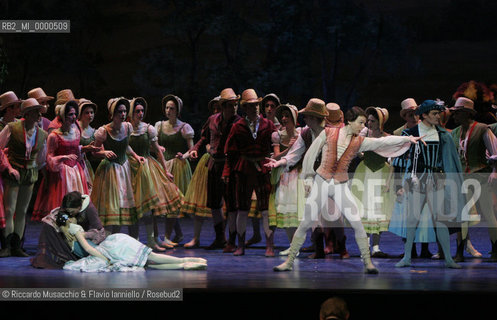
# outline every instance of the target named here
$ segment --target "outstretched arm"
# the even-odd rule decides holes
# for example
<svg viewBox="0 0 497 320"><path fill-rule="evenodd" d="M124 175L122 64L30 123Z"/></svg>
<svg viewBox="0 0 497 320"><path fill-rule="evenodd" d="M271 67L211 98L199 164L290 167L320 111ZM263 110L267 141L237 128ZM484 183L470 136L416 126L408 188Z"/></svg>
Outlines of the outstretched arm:
<svg viewBox="0 0 497 320"><path fill-rule="evenodd" d="M98 257L104 260L109 263L109 260L102 254L96 249L88 243L84 235L83 231L76 233L76 238L85 251L89 253L90 255Z"/></svg>

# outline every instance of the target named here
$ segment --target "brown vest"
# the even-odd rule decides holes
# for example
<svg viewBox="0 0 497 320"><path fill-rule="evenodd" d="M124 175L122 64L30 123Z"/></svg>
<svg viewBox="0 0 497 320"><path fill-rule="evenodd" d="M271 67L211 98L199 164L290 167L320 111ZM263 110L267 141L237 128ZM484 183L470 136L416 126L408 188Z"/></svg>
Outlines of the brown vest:
<svg viewBox="0 0 497 320"><path fill-rule="evenodd" d="M326 136L326 143L328 146L327 152L322 154L321 164L316 171L324 180L328 181L333 178L337 182L342 183L349 180L348 169L351 161L355 158L364 139L362 136L353 136L348 146L339 160L337 162L337 145L340 128L325 128Z"/></svg>

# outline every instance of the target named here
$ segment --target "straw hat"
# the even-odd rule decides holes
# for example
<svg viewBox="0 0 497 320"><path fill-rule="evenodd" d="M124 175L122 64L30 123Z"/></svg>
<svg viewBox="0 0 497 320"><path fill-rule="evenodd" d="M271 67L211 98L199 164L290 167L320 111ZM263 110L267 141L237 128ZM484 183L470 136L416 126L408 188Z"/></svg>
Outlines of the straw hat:
<svg viewBox="0 0 497 320"><path fill-rule="evenodd" d="M130 103L129 100L123 97L119 97L117 98L113 98L109 99L107 105L109 113L109 117L112 118L114 114L115 108L119 105L124 104L129 111L130 107Z"/></svg>
<svg viewBox="0 0 497 320"><path fill-rule="evenodd" d="M344 115L338 104L334 103L330 103L326 104L326 109L328 112L327 121L332 124L337 124L343 122L344 116Z"/></svg>
<svg viewBox="0 0 497 320"><path fill-rule="evenodd" d="M325 103L323 100L316 98L311 98L308 102L305 108L300 110L299 113L303 115L308 115L317 117L322 119L323 118L327 117L329 114L327 110L326 111Z"/></svg>
<svg viewBox="0 0 497 320"><path fill-rule="evenodd" d="M0 95L0 110L4 110L6 108L11 105L17 104L21 104L22 102L22 100L18 98L14 92L13 91L9 91Z"/></svg>
<svg viewBox="0 0 497 320"><path fill-rule="evenodd" d="M41 105L39 103L36 99L32 98L28 98L27 100L23 100L21 106L21 114L23 115L27 112L37 109L41 109L45 108Z"/></svg>
<svg viewBox="0 0 497 320"><path fill-rule="evenodd" d="M281 104L283 105L279 105L275 112L275 115L277 119L281 122L282 115L283 111L288 110L292 116L294 124L295 125L297 125L298 110L296 106L289 104Z"/></svg>
<svg viewBox="0 0 497 320"><path fill-rule="evenodd" d="M34 98L40 103L46 103L46 102L54 99L55 98L51 96L47 96L43 89L39 87L33 89L28 92L28 97L30 98Z"/></svg>
<svg viewBox="0 0 497 320"><path fill-rule="evenodd" d="M220 97L220 103L222 103L226 101L237 100L241 99L240 98L240 95L236 95L236 94L232 88L226 88L222 90L219 97Z"/></svg>
<svg viewBox="0 0 497 320"><path fill-rule="evenodd" d="M130 105L129 112L128 114L130 119L132 119L135 106L138 105L142 105L144 108L144 114L143 116L145 117L148 107L148 105L146 101L143 97L137 97L130 100Z"/></svg>
<svg viewBox="0 0 497 320"><path fill-rule="evenodd" d="M65 104L67 101L71 100L75 100L77 101L79 99L76 99L71 89L65 89L60 91L59 91L56 96L57 96L57 99L55 103L56 106Z"/></svg>
<svg viewBox="0 0 497 320"><path fill-rule="evenodd" d="M389 113L387 109L385 108L375 107L371 106L371 107L366 108L365 112L368 117L371 114L376 113L378 117L379 125L380 130L383 131L384 127L384 124L388 121L389 117Z"/></svg>
<svg viewBox="0 0 497 320"><path fill-rule="evenodd" d="M243 91L241 96L240 105L248 104L252 104L261 102L262 98L257 96L257 95L254 89L247 89Z"/></svg>
<svg viewBox="0 0 497 320"><path fill-rule="evenodd" d="M452 111L454 111L464 109L468 109L474 111L474 103L471 99L464 97L458 97L454 105L455 106L449 109Z"/></svg>
<svg viewBox="0 0 497 320"><path fill-rule="evenodd" d="M400 116L405 119L405 115L408 111L412 110L416 110L418 107L416 101L412 98L407 98L401 102L401 107Z"/></svg>
<svg viewBox="0 0 497 320"><path fill-rule="evenodd" d="M59 110L59 115L61 119L62 122L66 121L65 120L65 110L68 106L72 106L77 110L79 111L79 108L78 101L74 100L69 100L71 101L67 101L64 105L62 105Z"/></svg>
<svg viewBox="0 0 497 320"><path fill-rule="evenodd" d="M175 103L178 109L178 113L177 114L179 118L179 116L183 107L183 103L181 98L172 94L167 94L162 100L162 110L164 115L166 114L165 111L166 104L169 100L173 100Z"/></svg>
<svg viewBox="0 0 497 320"><path fill-rule="evenodd" d="M96 104L89 100L84 98L80 98L79 100L78 107L78 119L80 119L83 111L86 107L90 107L91 106L94 110L95 114L98 108Z"/></svg>
<svg viewBox="0 0 497 320"><path fill-rule="evenodd" d="M210 101L209 100L208 107L209 110L212 114L214 111L214 105L215 103L219 103L221 98L221 96L218 96L214 98Z"/></svg>

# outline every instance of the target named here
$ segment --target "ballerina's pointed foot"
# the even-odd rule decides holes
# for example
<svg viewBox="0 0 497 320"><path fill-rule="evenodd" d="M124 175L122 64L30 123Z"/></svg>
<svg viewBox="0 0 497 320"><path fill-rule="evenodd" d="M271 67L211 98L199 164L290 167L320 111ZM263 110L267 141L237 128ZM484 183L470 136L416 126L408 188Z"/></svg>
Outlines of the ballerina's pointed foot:
<svg viewBox="0 0 497 320"><path fill-rule="evenodd" d="M395 265L395 267L400 268L405 267L409 267L411 266L411 262L410 259L406 259L405 257Z"/></svg>
<svg viewBox="0 0 497 320"><path fill-rule="evenodd" d="M207 268L207 264L205 263L186 262L185 262L183 266L183 269L186 270L206 270Z"/></svg>

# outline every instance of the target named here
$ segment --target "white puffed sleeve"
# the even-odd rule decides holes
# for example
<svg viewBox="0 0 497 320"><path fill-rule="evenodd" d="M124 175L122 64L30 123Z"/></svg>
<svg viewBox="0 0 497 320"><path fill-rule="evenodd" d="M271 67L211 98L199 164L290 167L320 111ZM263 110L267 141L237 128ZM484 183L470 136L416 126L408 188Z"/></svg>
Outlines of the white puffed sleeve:
<svg viewBox="0 0 497 320"><path fill-rule="evenodd" d="M104 126L101 126L96 130L94 135L96 140L100 142L102 142L106 140L107 138L107 132Z"/></svg>
<svg viewBox="0 0 497 320"><path fill-rule="evenodd" d="M182 128L181 131L182 137L185 139L193 139L194 137L194 131L192 127L187 123L185 123Z"/></svg>
<svg viewBox="0 0 497 320"><path fill-rule="evenodd" d="M151 142L158 141L158 133L157 129L153 126L152 125L148 125L147 131L148 133L149 139Z"/></svg>
<svg viewBox="0 0 497 320"><path fill-rule="evenodd" d="M278 131L274 131L276 132L273 132L271 138L273 148L275 146L279 146L281 139L280 135Z"/></svg>
<svg viewBox="0 0 497 320"><path fill-rule="evenodd" d="M80 225L76 224L70 223L69 228L69 233L73 235L75 235L79 232L84 232L84 230Z"/></svg>

